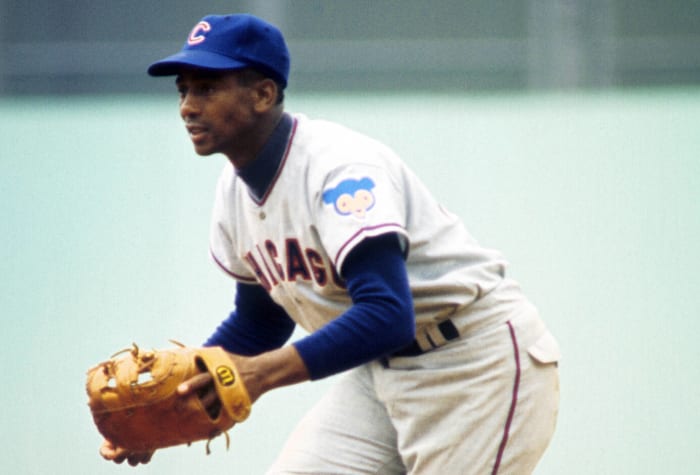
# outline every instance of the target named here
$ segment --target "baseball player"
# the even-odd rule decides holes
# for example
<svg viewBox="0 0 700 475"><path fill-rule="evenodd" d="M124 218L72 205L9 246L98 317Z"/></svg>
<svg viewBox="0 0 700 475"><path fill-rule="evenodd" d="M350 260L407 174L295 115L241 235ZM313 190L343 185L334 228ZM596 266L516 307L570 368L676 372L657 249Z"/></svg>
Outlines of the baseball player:
<svg viewBox="0 0 700 475"><path fill-rule="evenodd" d="M385 145L340 125L284 111L284 94L289 72L289 53L281 32L274 26L252 15L205 16L191 31L182 50L148 67L152 76L175 76L180 98L180 113L197 155L224 154L228 159L217 185L212 219L210 248L213 261L236 282L235 309L204 344L225 347L236 364L253 401L272 389L345 372L336 385L298 424L268 474L531 474L553 435L558 409L558 345L517 283L507 276L507 263L499 252L479 246L457 217L441 206L411 170ZM131 454L106 440L101 450L105 458L134 464L149 462L151 454ZM183 396L197 391L208 404L212 399L210 375L202 374L179 387ZM296 324L309 334L288 344Z"/></svg>

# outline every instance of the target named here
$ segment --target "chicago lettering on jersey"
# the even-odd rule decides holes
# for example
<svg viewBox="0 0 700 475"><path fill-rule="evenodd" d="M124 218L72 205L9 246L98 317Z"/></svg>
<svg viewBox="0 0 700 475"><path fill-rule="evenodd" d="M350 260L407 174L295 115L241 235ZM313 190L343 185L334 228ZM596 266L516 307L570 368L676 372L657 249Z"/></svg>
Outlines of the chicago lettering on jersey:
<svg viewBox="0 0 700 475"><path fill-rule="evenodd" d="M345 284L338 274L333 263L324 258L322 253L312 248L303 248L296 238L287 238L283 244L281 253L274 241L268 240L261 244L256 244L254 248L246 253L245 258L255 273L259 282L268 292L282 282L312 281L323 288L331 282L340 288L345 288Z"/></svg>

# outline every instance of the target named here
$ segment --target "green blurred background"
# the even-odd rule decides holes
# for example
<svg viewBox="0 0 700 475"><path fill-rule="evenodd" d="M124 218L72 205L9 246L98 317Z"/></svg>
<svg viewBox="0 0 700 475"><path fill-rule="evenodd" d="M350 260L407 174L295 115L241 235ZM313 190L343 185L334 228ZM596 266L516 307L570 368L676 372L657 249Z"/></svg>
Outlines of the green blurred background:
<svg viewBox="0 0 700 475"><path fill-rule="evenodd" d="M700 255L700 82L696 22L686 17L700 9L698 2L670 2L655 15L654 2L544 2L548 9L476 2L462 8L450 1L427 21L453 49L476 47L458 28L437 28L455 16L477 26L485 49L506 25L512 26L511 46L524 42L531 57L533 37L572 38L555 26L577 25L582 29L567 47L578 54L574 67L558 48L542 47L538 61L500 61L501 69L465 58L454 71L427 60L418 72L394 63L406 82L392 86L388 72L360 61L353 75L319 55L337 45L323 40L341 34L349 56L368 45L350 38L352 28L335 29L328 25L366 25L355 33L380 40L379 31L393 37L404 54L422 38L408 40L393 22L373 18L378 7L392 14L400 3L403 20L419 18L419 2L298 2L277 2L209 2L162 14L171 22L146 18L146 9L161 12L150 2L91 2L88 9L131 29L108 45L87 35L112 30L74 19L76 1L60 19L47 1L28 6L31 18L13 2L0 2L2 50L0 57L0 267L2 274L0 305L6 334L0 347L6 384L1 393L0 472L11 474L98 474L263 473L294 424L334 379L305 384L267 394L256 405L250 420L231 431L231 450L218 438L207 458L202 444L161 451L148 466L136 469L106 463L96 454L100 441L86 405L85 370L133 341L145 347L166 347L168 337L197 345L231 309L234 283L208 259L208 224L216 177L225 163L223 157L196 157L178 117L176 96L171 81L141 78L145 63L162 55L153 46L162 41L165 54L176 49L192 23L208 12L251 11L274 18L290 11L291 46L318 56L299 60L287 98L287 110L337 121L374 136L394 148L484 245L502 250L512 263L511 271L537 305L561 344L562 407L555 438L535 474L545 475L697 473L694 439L700 434L698 348L700 298L696 273ZM46 44L70 52L115 47L122 41L128 54L114 56L127 71L121 76L93 70L88 58L63 57L61 74L50 74L54 59L39 52ZM586 25L602 25L622 42L612 47L613 65L597 68L586 51L601 47ZM26 28L14 30L23 18L36 20L43 26L32 40ZM548 26L549 36L533 34L532 23ZM172 27L157 39L147 26ZM322 18L315 29L297 18ZM648 46L637 51L631 31ZM53 33L85 38L50 40ZM619 51L639 52L634 61Z"/></svg>

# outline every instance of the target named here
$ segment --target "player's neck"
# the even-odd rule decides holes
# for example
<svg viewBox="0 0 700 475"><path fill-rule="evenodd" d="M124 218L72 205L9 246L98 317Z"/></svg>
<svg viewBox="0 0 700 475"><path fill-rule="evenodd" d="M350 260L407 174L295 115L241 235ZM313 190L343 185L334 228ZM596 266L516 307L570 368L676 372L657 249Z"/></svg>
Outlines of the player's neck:
<svg viewBox="0 0 700 475"><path fill-rule="evenodd" d="M243 169L255 160L277 127L283 115L283 108L280 106L274 109L271 113L262 116L259 123L250 137L249 146L226 153L228 159L236 169Z"/></svg>
<svg viewBox="0 0 700 475"><path fill-rule="evenodd" d="M291 139L294 123L293 119L289 114L284 114L275 129L262 149L258 154L253 162L249 163L245 168L240 168L236 169L236 173L244 182L247 186L252 197L258 201L262 201L270 189L279 170L282 165L287 148Z"/></svg>

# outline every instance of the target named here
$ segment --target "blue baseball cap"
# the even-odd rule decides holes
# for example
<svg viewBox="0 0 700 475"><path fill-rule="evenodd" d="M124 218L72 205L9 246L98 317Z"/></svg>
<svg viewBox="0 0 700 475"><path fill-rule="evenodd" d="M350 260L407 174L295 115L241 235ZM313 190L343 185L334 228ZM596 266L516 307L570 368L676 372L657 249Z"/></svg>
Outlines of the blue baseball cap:
<svg viewBox="0 0 700 475"><path fill-rule="evenodd" d="M177 75L183 68L199 68L213 70L233 70L247 68L255 69L279 82L282 86L286 88L290 66L290 57L283 35L277 27L250 14L233 14L229 15L208 15L196 24L190 33L182 49L176 53L150 65L147 71L150 76L168 76Z"/></svg>

